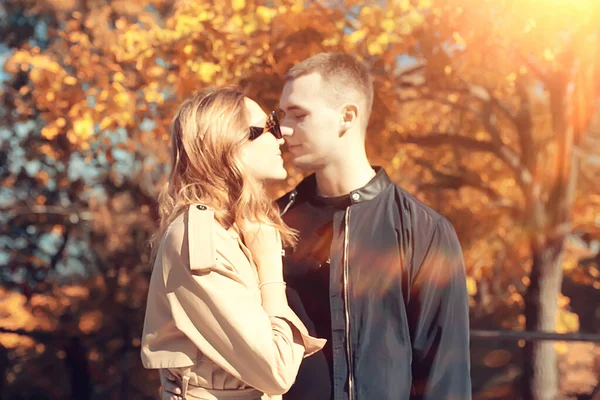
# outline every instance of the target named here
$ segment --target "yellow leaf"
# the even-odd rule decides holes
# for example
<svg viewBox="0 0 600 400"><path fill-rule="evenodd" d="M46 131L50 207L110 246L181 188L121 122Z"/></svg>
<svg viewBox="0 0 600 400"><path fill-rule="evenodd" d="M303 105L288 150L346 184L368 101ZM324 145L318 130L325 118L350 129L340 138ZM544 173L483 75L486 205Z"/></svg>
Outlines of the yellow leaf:
<svg viewBox="0 0 600 400"><path fill-rule="evenodd" d="M39 69L32 69L29 74L30 78L33 82L37 84L38 83L42 80L43 76L42 71Z"/></svg>
<svg viewBox="0 0 600 400"><path fill-rule="evenodd" d="M113 121L112 120L110 117L104 117L101 122L100 124L100 128L101 130L105 130L107 128L111 125Z"/></svg>
<svg viewBox="0 0 600 400"><path fill-rule="evenodd" d="M347 41L352 44L355 44L360 41L366 36L367 30L364 28L360 30L358 30L347 36Z"/></svg>
<svg viewBox="0 0 600 400"><path fill-rule="evenodd" d="M153 66L146 70L147 75L152 78L157 78L161 76L165 72L164 68L163 68L159 66Z"/></svg>
<svg viewBox="0 0 600 400"><path fill-rule="evenodd" d="M71 76L68 76L64 78L63 82L67 85L72 86L76 84L77 83L77 79L75 77Z"/></svg>
<svg viewBox="0 0 600 400"><path fill-rule="evenodd" d="M120 83L116 81L114 81L111 86L118 92L125 92L126 90L124 86Z"/></svg>
<svg viewBox="0 0 600 400"><path fill-rule="evenodd" d="M18 72L21 68L21 66L25 64L30 64L31 56L27 51L21 50L15 52L12 57L7 60L3 68L9 73L14 73Z"/></svg>
<svg viewBox="0 0 600 400"><path fill-rule="evenodd" d="M125 77L123 73L119 71L115 73L114 73L113 77L113 81L115 82L119 82L119 83L124 81L125 79Z"/></svg>
<svg viewBox="0 0 600 400"><path fill-rule="evenodd" d="M383 29L383 30L387 32L391 32L394 28L396 25L395 21L391 18L387 18L383 20L380 25Z"/></svg>
<svg viewBox="0 0 600 400"><path fill-rule="evenodd" d="M254 32L255 32L257 28L257 24L256 20L253 19L246 24L244 26L242 29L243 33L247 35L249 35Z"/></svg>
<svg viewBox="0 0 600 400"><path fill-rule="evenodd" d="M386 47L389 43L389 39L390 39L388 34L384 32L376 38L373 42L369 43L367 47L368 49L369 54L374 55L378 55L382 54L385 50Z"/></svg>
<svg viewBox="0 0 600 400"><path fill-rule="evenodd" d="M522 305L523 299L522 295L516 292L514 292L509 296L510 302L510 304L517 303Z"/></svg>
<svg viewBox="0 0 600 400"><path fill-rule="evenodd" d="M577 332L579 329L579 316L575 313L565 310L559 309L556 320L555 329L557 333Z"/></svg>
<svg viewBox="0 0 600 400"><path fill-rule="evenodd" d="M452 72L452 67L449 65L447 65L446 67L445 65L444 72L446 75L450 75Z"/></svg>
<svg viewBox="0 0 600 400"><path fill-rule="evenodd" d="M210 82L213 78L216 73L220 70L220 66L216 64L208 62L200 62L202 63L194 64L194 68L200 76L202 80L206 82Z"/></svg>
<svg viewBox="0 0 600 400"><path fill-rule="evenodd" d="M556 352L562 355L566 354L568 351L568 347L566 343L564 342L556 342L554 345Z"/></svg>
<svg viewBox="0 0 600 400"><path fill-rule="evenodd" d="M145 90L144 93L144 97L147 102L152 103L162 103L163 98L161 94L154 90Z"/></svg>
<svg viewBox="0 0 600 400"><path fill-rule="evenodd" d="M183 51L185 54L190 55L192 53L193 47L191 44L189 44L184 47Z"/></svg>
<svg viewBox="0 0 600 400"><path fill-rule="evenodd" d="M90 334L94 331L97 331L100 327L103 319L103 315L101 311L96 310L83 314L80 319L78 326L80 330L86 334Z"/></svg>
<svg viewBox="0 0 600 400"><path fill-rule="evenodd" d="M53 125L50 125L43 127L41 131L41 135L48 140L52 140L58 135L59 131L57 127Z"/></svg>
<svg viewBox="0 0 600 400"><path fill-rule="evenodd" d="M406 20L413 29L423 24L425 19L424 18L422 14L416 11L411 11L406 18Z"/></svg>
<svg viewBox="0 0 600 400"><path fill-rule="evenodd" d="M202 22L211 20L215 18L215 12L211 10L204 10L202 11L201 11L198 17L198 20Z"/></svg>
<svg viewBox="0 0 600 400"><path fill-rule="evenodd" d="M270 23L277 13L278 12L274 9L263 6L258 6L256 10L256 16L260 19L262 23L268 24Z"/></svg>
<svg viewBox="0 0 600 400"><path fill-rule="evenodd" d="M334 46L338 45L340 41L340 37L337 35L330 37L323 40L322 43L325 46Z"/></svg>
<svg viewBox="0 0 600 400"><path fill-rule="evenodd" d="M404 12L409 10L411 7L411 5L410 0L400 0L399 4L400 10Z"/></svg>
<svg viewBox="0 0 600 400"><path fill-rule="evenodd" d="M232 0L232 7L235 11L239 11L245 8L246 5L246 1L244 0Z"/></svg>
<svg viewBox="0 0 600 400"><path fill-rule="evenodd" d="M466 280L467 289L468 293L470 296L474 296L477 292L477 286L476 282L474 278L469 276Z"/></svg>
<svg viewBox="0 0 600 400"><path fill-rule="evenodd" d="M290 9L292 12L297 13L301 12L304 8L304 0L295 0L294 3Z"/></svg>
<svg viewBox="0 0 600 400"><path fill-rule="evenodd" d="M463 48L466 47L466 43L462 37L459 32L453 32L452 36L456 43Z"/></svg>
<svg viewBox="0 0 600 400"><path fill-rule="evenodd" d="M553 52L549 49L545 49L544 54L544 58L548 61L554 61L555 57Z"/></svg>
<svg viewBox="0 0 600 400"><path fill-rule="evenodd" d="M113 98L114 101L119 108L124 108L129 102L129 94L126 92L121 92L116 94Z"/></svg>
<svg viewBox="0 0 600 400"><path fill-rule="evenodd" d="M53 73L57 73L62 70L61 66L55 61L50 58L49 56L45 55L36 55L31 59L31 63L34 68L40 68Z"/></svg>
<svg viewBox="0 0 600 400"><path fill-rule="evenodd" d="M408 35L412 32L412 28L411 25L404 20L402 20L401 23L397 24L397 30L400 35Z"/></svg>
<svg viewBox="0 0 600 400"><path fill-rule="evenodd" d="M368 6L364 6L361 10L358 18L361 23L365 26L373 26L378 24L378 14L379 8L372 7Z"/></svg>
<svg viewBox="0 0 600 400"><path fill-rule="evenodd" d="M73 131L76 136L82 141L86 140L93 135L93 120L89 114L85 114L82 118L78 119L73 122Z"/></svg>
<svg viewBox="0 0 600 400"><path fill-rule="evenodd" d="M242 27L244 23L243 20L240 15L236 14L230 20L237 28L241 28Z"/></svg>
<svg viewBox="0 0 600 400"><path fill-rule="evenodd" d="M370 55L379 55L383 53L384 51L384 47L380 42L376 40L368 44L367 49Z"/></svg>

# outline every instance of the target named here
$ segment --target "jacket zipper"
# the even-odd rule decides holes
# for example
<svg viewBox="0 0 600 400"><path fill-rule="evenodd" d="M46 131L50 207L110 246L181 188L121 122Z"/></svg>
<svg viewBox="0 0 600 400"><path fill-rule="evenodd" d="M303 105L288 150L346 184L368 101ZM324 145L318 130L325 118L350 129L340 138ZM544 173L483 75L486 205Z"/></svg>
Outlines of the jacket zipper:
<svg viewBox="0 0 600 400"><path fill-rule="evenodd" d="M281 213L280 215L283 216L293 204L295 201L296 194L297 192L295 190L291 192L289 196L289 200L284 209Z"/></svg>
<svg viewBox="0 0 600 400"><path fill-rule="evenodd" d="M344 249L344 267L343 271L345 314L346 336L346 348L348 363L348 378L349 400L354 400L354 392L353 361L351 355L350 314L348 279L348 259L349 237L349 227L350 207L347 207L345 216Z"/></svg>

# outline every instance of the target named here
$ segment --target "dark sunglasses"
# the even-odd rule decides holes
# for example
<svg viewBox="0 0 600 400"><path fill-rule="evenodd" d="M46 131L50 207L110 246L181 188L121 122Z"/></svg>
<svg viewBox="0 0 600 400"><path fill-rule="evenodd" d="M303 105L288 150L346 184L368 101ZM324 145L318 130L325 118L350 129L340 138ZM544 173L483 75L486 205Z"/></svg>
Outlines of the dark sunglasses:
<svg viewBox="0 0 600 400"><path fill-rule="evenodd" d="M279 120L274 110L268 116L264 127L259 127L251 126L249 129L249 138L251 141L257 139L261 135L266 132L271 132L278 140L283 138L281 131Z"/></svg>

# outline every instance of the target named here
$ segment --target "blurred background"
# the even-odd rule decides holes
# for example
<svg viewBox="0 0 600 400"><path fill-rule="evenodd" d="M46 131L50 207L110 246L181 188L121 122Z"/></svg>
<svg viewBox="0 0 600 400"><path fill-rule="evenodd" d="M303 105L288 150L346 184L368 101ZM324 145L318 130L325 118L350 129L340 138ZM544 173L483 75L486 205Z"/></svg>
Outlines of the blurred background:
<svg viewBox="0 0 600 400"><path fill-rule="evenodd" d="M448 217L457 229L464 252L471 309L473 394L475 399L589 399L596 395L600 368L600 2L595 0L384 0L368 3L351 0L180 0L2 0L0 10L0 399L157 399L158 375L141 367L139 349L150 271L147 242L157 223L156 195L168 172L168 126L176 106L190 93L210 85L239 84L268 111L276 108L284 73L296 62L322 51L344 51L366 62L374 75L375 103L368 134L368 150L373 163L384 166L394 181ZM521 335L520 331L569 333L574 341L542 341ZM281 195L303 177L292 166L286 184L272 188L273 196ZM501 332L487 337L480 330Z"/></svg>

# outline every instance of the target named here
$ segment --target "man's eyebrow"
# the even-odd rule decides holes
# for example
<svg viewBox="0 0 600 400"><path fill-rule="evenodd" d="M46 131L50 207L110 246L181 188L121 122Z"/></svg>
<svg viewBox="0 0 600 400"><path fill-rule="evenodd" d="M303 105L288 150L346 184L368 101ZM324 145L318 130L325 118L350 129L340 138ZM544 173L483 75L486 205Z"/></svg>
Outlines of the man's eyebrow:
<svg viewBox="0 0 600 400"><path fill-rule="evenodd" d="M280 110L287 112L300 110L302 111L306 111L305 109L299 106L295 105L292 105L286 108L284 107L280 107Z"/></svg>

